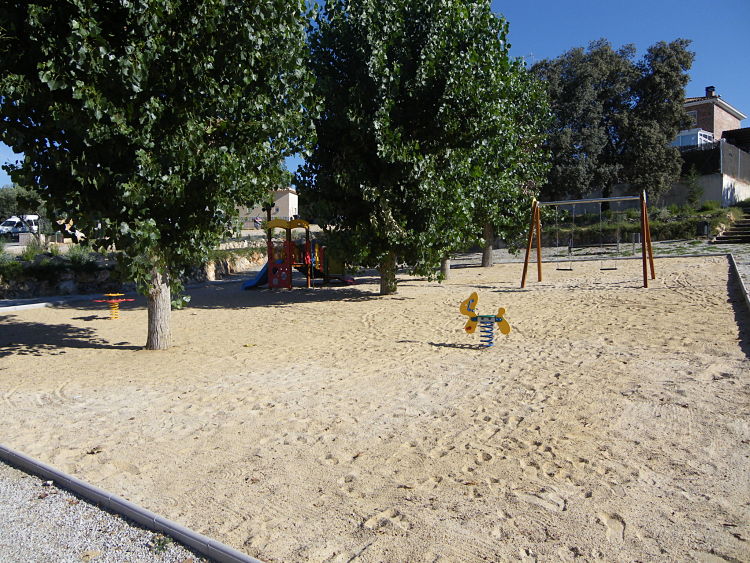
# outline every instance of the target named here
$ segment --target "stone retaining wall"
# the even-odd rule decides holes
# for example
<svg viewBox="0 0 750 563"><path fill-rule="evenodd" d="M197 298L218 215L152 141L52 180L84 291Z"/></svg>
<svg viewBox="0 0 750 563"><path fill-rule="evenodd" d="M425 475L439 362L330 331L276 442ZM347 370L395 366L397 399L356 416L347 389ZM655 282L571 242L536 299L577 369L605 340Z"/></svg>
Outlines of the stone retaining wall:
<svg viewBox="0 0 750 563"><path fill-rule="evenodd" d="M71 268L63 268L48 277L53 279L41 279L25 272L13 279L4 279L0 275L0 299L19 299L60 295L104 293L111 292L128 292L136 290L133 282L123 282L112 265L101 265L91 271L75 271ZM265 255L259 252L250 256L237 256L210 262L201 268L197 268L189 273L185 282L192 283L222 279L232 274L258 270L265 260Z"/></svg>

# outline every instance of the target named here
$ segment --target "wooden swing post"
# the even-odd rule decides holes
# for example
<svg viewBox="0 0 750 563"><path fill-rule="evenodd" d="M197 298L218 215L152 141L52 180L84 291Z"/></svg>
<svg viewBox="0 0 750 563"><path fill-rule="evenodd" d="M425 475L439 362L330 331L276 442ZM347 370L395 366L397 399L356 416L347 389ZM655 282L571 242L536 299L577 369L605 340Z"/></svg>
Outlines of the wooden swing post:
<svg viewBox="0 0 750 563"><path fill-rule="evenodd" d="M540 208L544 206L552 206L569 205L624 201L640 201L640 221L642 248L643 278L643 287L648 289L648 280L649 266L651 279L655 279L655 273L649 221L648 217L646 196L645 191L638 196L629 196L602 198L540 202L534 199L532 203L531 215L528 238L521 283L521 288L525 288L529 260L534 239L536 234L538 281L542 282L541 231Z"/></svg>
<svg viewBox="0 0 750 563"><path fill-rule="evenodd" d="M648 214L646 193L643 191L640 196L642 201L643 213L645 224L644 228L646 236L646 245L648 254L648 258L650 266L651 279L655 279L655 272L653 254L652 243L650 229L650 224Z"/></svg>
<svg viewBox="0 0 750 563"><path fill-rule="evenodd" d="M525 256L521 285L521 289L525 287L529 259L532 246L534 233L538 224L539 224L537 217L538 209L538 205L536 199L532 199L531 214L528 239ZM538 281L542 281L540 251L538 251Z"/></svg>

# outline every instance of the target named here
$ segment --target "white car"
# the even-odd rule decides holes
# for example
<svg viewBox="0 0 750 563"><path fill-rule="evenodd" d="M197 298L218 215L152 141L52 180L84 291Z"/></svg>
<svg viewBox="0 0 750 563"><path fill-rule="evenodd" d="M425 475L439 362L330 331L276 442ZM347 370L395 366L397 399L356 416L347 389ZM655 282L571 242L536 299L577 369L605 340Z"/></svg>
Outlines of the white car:
<svg viewBox="0 0 750 563"><path fill-rule="evenodd" d="M11 216L0 224L0 234L14 234L30 232L34 233L38 232L38 227L39 215L24 215L20 217L16 216Z"/></svg>

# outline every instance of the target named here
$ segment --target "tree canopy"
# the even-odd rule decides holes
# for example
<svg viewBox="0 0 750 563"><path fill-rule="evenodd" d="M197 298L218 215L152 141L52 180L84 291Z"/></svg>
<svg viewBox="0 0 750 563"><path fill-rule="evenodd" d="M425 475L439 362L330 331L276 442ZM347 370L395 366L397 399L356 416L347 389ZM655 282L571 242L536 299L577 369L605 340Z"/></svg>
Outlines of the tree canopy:
<svg viewBox="0 0 750 563"><path fill-rule="evenodd" d="M0 187L0 222L13 215L17 216L31 214L39 214L42 210L42 203L37 192L32 189L11 185Z"/></svg>
<svg viewBox="0 0 750 563"><path fill-rule="evenodd" d="M497 192L518 189L524 173L530 172L516 161L527 162L536 142L520 119L525 109L535 114L541 91L534 88L521 63L508 58L507 22L491 13L489 1L441 0L427 3L410 0L327 0L309 31L311 68L316 78L316 93L323 105L316 123L317 143L297 178L306 213L328 228L330 238L360 264L381 267L381 293L395 292L395 256L419 274L432 275L441 259L469 239L478 240L482 232L480 208L493 222L500 215L487 207L497 205Z"/></svg>
<svg viewBox="0 0 750 563"><path fill-rule="evenodd" d="M239 0L106 0L96 1L60 0L52 2L6 2L0 16L0 140L26 156L19 167L10 169L13 180L22 185L36 186L49 207L65 212L84 232L98 225L102 243L115 246L139 287L149 296L149 348L168 347L170 288L178 287L182 269L201 260L227 230L239 204L259 201L283 176L283 157L298 151L309 130L303 109L311 104L305 60L305 0L267 0L258 3Z"/></svg>
<svg viewBox="0 0 750 563"><path fill-rule="evenodd" d="M650 47L641 60L635 60L635 47L629 44L615 51L609 42L604 39L591 43L587 49L575 48L554 59L541 61L532 67L532 72L546 83L552 106L553 124L549 131L548 146L552 156L552 168L542 192L546 199L584 196L593 192L609 195L613 186L620 183L630 183L635 190L645 189L653 198L661 196L680 175L680 153L669 144L688 121L683 108L684 92L693 58L688 40L679 39L670 43L660 42Z"/></svg>

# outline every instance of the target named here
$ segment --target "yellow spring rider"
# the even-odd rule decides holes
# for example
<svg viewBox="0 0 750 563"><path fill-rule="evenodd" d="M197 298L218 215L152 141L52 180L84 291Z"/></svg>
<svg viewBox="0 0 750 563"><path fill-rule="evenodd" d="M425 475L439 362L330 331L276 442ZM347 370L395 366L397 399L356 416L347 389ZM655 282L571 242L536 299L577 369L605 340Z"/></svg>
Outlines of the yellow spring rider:
<svg viewBox="0 0 750 563"><path fill-rule="evenodd" d="M460 313L469 317L464 328L467 333L472 334L476 331L478 324L480 328L480 338L481 346L489 348L494 345L494 324L497 323L499 331L505 335L510 334L511 328L507 320L504 319L505 312L505 308L499 308L497 315L480 315L475 311L478 303L478 295L474 291L469 297L460 304Z"/></svg>

